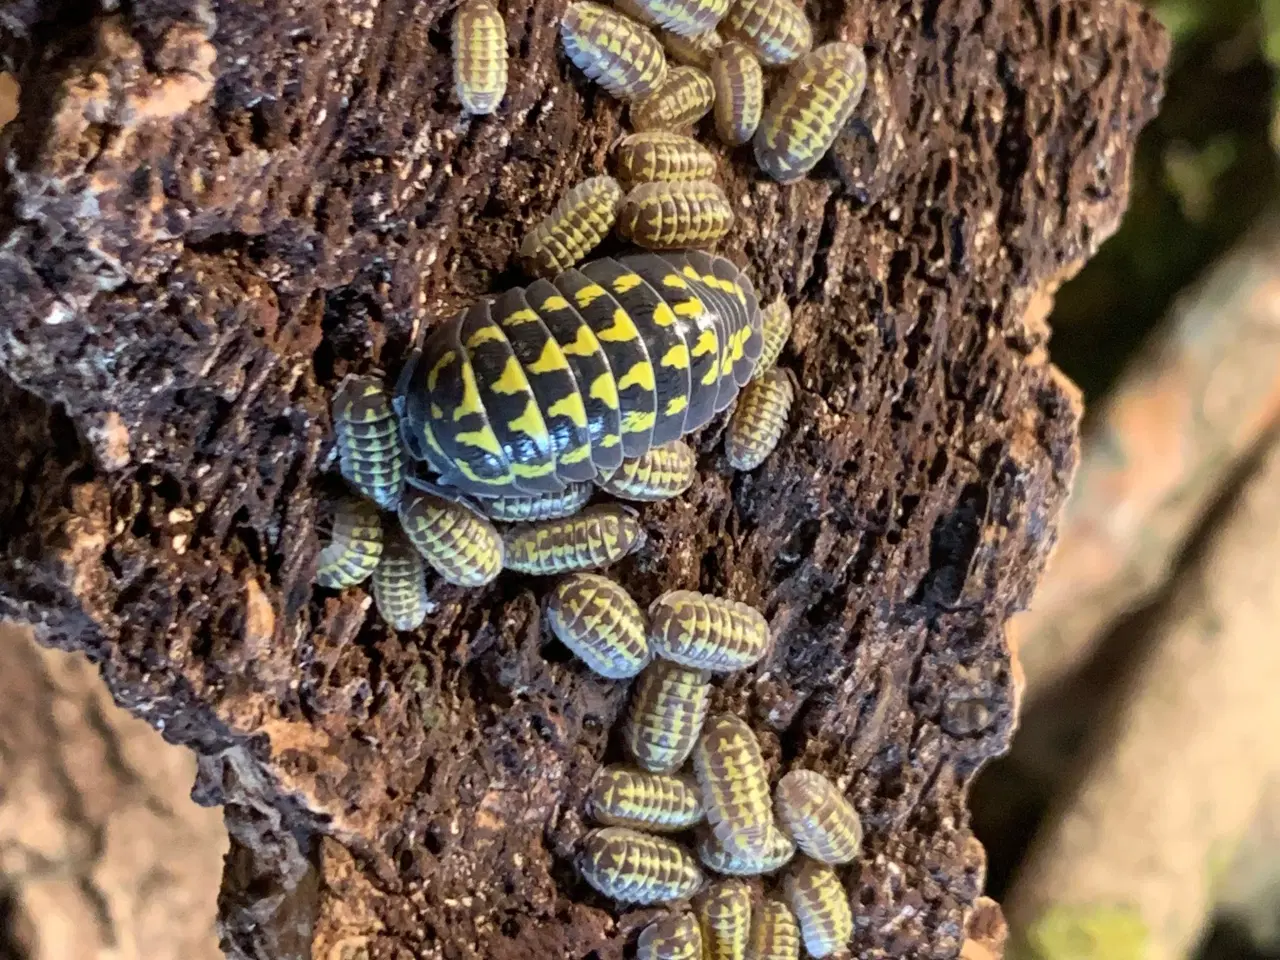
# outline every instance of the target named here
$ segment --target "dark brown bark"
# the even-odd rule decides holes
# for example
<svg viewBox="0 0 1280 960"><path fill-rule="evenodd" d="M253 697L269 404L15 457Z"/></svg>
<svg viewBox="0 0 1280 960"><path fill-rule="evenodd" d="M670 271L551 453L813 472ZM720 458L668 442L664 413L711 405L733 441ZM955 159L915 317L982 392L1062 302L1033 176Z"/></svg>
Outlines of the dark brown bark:
<svg viewBox="0 0 1280 960"><path fill-rule="evenodd" d="M414 332L481 294L517 282L512 259L521 231L585 173L599 171L620 128L618 105L584 83L556 54L557 3L507 3L513 82L498 118L466 123L451 100L445 3L133 1L111 16L32 0L6 10L7 51L23 84L22 114L6 131L15 160L5 184L0 361L10 378L3 427L16 452L0 465L0 578L8 614L37 623L44 642L88 653L124 704L203 754L200 797L225 804L234 842L221 900L231 956L508 958L617 956L644 913L622 917L577 881L569 864L585 785L607 752L627 686L597 680L541 645L537 582L511 575L479 593L435 586L436 609L418 635L394 635L372 616L362 591L322 599L310 586L329 444L328 397L345 372L398 368ZM1014 698L1002 624L1030 598L1074 466L1078 403L1048 360L1036 300L1113 230L1124 207L1133 139L1157 106L1166 39L1137 3L1116 0L854 0L810 9L819 36L863 43L873 78L854 130L809 180L785 190L761 179L742 150L723 169L740 222L721 249L748 269L767 298L783 293L796 306L797 330L784 360L802 385L788 437L763 468L747 476L728 472L712 428L700 437L702 477L686 497L645 511L649 546L616 571L643 605L662 589L695 585L761 606L780 639L768 663L721 686L717 705L746 712L772 759L848 775L868 831L865 858L845 875L857 910L856 953L955 957L983 872L982 850L968 831L963 793L978 767L1008 744Z"/></svg>

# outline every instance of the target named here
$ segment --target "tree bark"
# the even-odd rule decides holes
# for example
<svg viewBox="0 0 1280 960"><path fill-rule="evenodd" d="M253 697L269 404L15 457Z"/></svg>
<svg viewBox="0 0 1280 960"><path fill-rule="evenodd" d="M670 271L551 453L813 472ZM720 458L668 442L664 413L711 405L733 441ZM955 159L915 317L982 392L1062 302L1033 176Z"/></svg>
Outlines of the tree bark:
<svg viewBox="0 0 1280 960"><path fill-rule="evenodd" d="M541 645L537 581L508 575L483 592L433 585L434 611L420 632L396 635L376 619L362 590L326 597L312 590L317 506L333 493L327 401L344 373L398 369L415 333L483 294L519 282L512 260L521 233L582 176L600 171L620 128L620 107L572 71L556 49L561 3L506 3L513 81L498 117L466 122L452 101L445 2L138 0L111 13L30 0L5 11L5 50L23 87L20 116L10 127L0 271L5 432L14 452L0 467L0 586L9 615L35 623L42 641L93 657L120 702L202 756L198 796L224 805L233 841L221 895L224 946L232 957L616 958L646 913L619 914L578 880L571 866L585 787L608 751L627 685L600 681ZM727 470L714 426L697 438L702 475L685 498L644 511L649 545L615 572L643 605L664 589L696 586L760 606L779 640L766 663L718 688L715 706L743 713L762 734L771 763L812 766L847 784L868 829L863 860L842 875L856 906L856 954L954 958L983 879L983 852L968 830L964 791L981 764L1006 748L1015 714L1003 623L1029 600L1076 462L1078 398L1046 358L1045 296L1115 228L1124 206L1133 140L1157 107L1167 40L1139 4L1122 0L855 0L809 8L820 38L851 39L867 50L872 82L850 132L808 180L784 190L760 177L745 151L724 154L721 177L740 219L721 250L746 268L766 300L784 294L796 309L796 332L783 360L801 383L789 433L767 464L749 475Z"/></svg>

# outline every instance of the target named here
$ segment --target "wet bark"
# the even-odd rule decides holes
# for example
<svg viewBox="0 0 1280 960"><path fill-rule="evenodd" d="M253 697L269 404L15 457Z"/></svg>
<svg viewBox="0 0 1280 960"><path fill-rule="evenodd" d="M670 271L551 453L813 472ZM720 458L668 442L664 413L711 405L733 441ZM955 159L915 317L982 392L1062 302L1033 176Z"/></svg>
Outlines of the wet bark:
<svg viewBox="0 0 1280 960"><path fill-rule="evenodd" d="M235 957L618 958L644 912L621 916L577 880L570 865L586 783L608 756L627 685L596 680L539 635L539 581L509 575L484 592L433 586L436 607L422 631L397 635L378 622L361 590L330 597L312 589L318 505L333 492L327 400L344 373L397 369L414 335L480 295L519 282L512 257L522 231L580 177L600 171L621 127L618 107L557 57L558 3L507 2L513 81L498 117L464 122L450 93L446 2L136 0L112 12L30 0L5 10L1 51L22 81L21 114L8 128L0 266L3 427L11 452L0 466L0 590L7 615L36 624L41 640L97 660L117 699L202 757L198 797L225 805L233 842L221 898L224 946ZM721 250L747 268L766 298L785 295L796 308L796 332L783 360L801 384L790 431L771 460L750 475L727 469L715 425L698 436L702 476L685 498L644 510L649 545L616 571L643 606L662 589L695 586L759 605L779 638L767 663L720 686L716 704L751 718L773 764L805 764L848 783L868 829L864 859L843 874L856 908L855 953L955 957L983 877L983 852L967 828L964 791L981 763L1006 748L1015 715L1004 621L1027 602L1049 549L1076 457L1078 399L1047 359L1046 297L1114 228L1124 208L1133 138L1156 109L1167 40L1137 3L1118 0L855 0L808 7L819 36L863 43L872 70L868 94L849 133L809 180L785 190L759 177L745 150L726 154L721 176L740 219Z"/></svg>

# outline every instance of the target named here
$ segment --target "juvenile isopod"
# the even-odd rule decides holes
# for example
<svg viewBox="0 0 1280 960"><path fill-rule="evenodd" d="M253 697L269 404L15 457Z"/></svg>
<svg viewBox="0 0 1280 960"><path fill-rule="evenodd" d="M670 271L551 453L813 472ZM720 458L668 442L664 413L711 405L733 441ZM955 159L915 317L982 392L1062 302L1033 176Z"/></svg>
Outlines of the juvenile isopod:
<svg viewBox="0 0 1280 960"><path fill-rule="evenodd" d="M721 672L741 670L758 662L767 652L770 639L768 623L758 610L739 602L686 590L664 592L649 608L649 641L654 654L692 668Z"/></svg>
<svg viewBox="0 0 1280 960"><path fill-rule="evenodd" d="M659 42L645 27L616 11L589 0L579 0L568 7L561 24L561 37L567 56L575 65L612 95L623 100L637 100L649 95L661 85L667 74L665 54Z"/></svg>
<svg viewBox="0 0 1280 960"><path fill-rule="evenodd" d="M737 879L716 881L700 897L695 909L703 934L705 960L744 960L750 931L752 906L750 889L744 881Z"/></svg>
<svg viewBox="0 0 1280 960"><path fill-rule="evenodd" d="M627 904L648 905L682 899L693 895L703 884L704 876L695 859L684 848L670 840L622 827L607 827L587 833L578 862L579 870L584 879L601 894Z"/></svg>
<svg viewBox="0 0 1280 960"><path fill-rule="evenodd" d="M383 533L380 515L376 506L364 499L349 497L341 500L335 508L329 543L321 550L317 558L315 581L320 586L331 589L341 589L361 583L371 575L378 564L383 550Z"/></svg>
<svg viewBox="0 0 1280 960"><path fill-rule="evenodd" d="M767 104L754 139L754 154L761 169L779 183L789 183L804 177L827 152L855 109L862 95L866 79L866 63L861 49L852 43L836 42L821 46L807 54L790 71L785 81Z"/></svg>
<svg viewBox="0 0 1280 960"><path fill-rule="evenodd" d="M505 538L505 562L508 569L535 575L549 575L609 566L640 547L645 541L644 531L634 512L625 507L607 505L589 509L570 517L516 526L507 531Z"/></svg>
<svg viewBox="0 0 1280 960"><path fill-rule="evenodd" d="M654 661L642 672L635 684L623 733L624 742L631 755L642 768L651 772L667 773L678 769L692 752L708 710L710 687L707 672L688 669L667 661Z"/></svg>
<svg viewBox="0 0 1280 960"><path fill-rule="evenodd" d="M567 483L563 491L527 496L515 496L479 499L477 504L481 511L491 519L506 522L528 522L568 517L580 511L590 499L596 487L590 483L571 483Z"/></svg>
<svg viewBox="0 0 1280 960"><path fill-rule="evenodd" d="M784 299L780 299L775 301L762 311L762 327L763 347L752 379L759 380L774 367L791 334L793 323L792 311Z"/></svg>
<svg viewBox="0 0 1280 960"><path fill-rule="evenodd" d="M558 583L549 596L546 611L546 620L553 634L599 675L607 679L626 679L637 675L649 661L648 643L645 634L645 619L638 605L620 585L600 575L579 573L567 576Z"/></svg>
<svg viewBox="0 0 1280 960"><path fill-rule="evenodd" d="M426 591L424 559L401 531L388 530L381 559L372 576L372 590L379 614L394 630L414 630L424 622L429 606L429 599Z"/></svg>
<svg viewBox="0 0 1280 960"><path fill-rule="evenodd" d="M720 186L708 181L647 183L637 186L624 198L619 215L618 231L621 236L641 246L658 250L708 246L722 238L732 226L734 217L731 205Z"/></svg>
<svg viewBox="0 0 1280 960"><path fill-rule="evenodd" d="M636 960L704 960L703 942L699 925L691 913L681 913L655 921L645 928L638 939Z"/></svg>
<svg viewBox="0 0 1280 960"><path fill-rule="evenodd" d="M715 90L708 75L695 67L681 66L670 69L661 86L650 95L631 105L630 120L634 129L641 132L658 130L679 131L687 129L711 111L714 102Z"/></svg>
<svg viewBox="0 0 1280 960"><path fill-rule="evenodd" d="M776 447L786 427L787 420L794 397L794 388L788 373L775 367L761 378L749 382L742 391L726 432L725 451L730 464L737 470L748 471L760 466Z"/></svg>
<svg viewBox="0 0 1280 960"><path fill-rule="evenodd" d="M757 738L745 721L731 714L720 714L707 722L693 752L693 765L703 797L708 822L716 837L729 853L742 858L757 859L765 855L775 826L765 765Z"/></svg>
<svg viewBox="0 0 1280 960"><path fill-rule="evenodd" d="M504 551L502 538L492 524L463 504L425 493L411 492L402 499L399 511L399 518L404 532L417 550L446 582L463 587L477 587L485 585L495 580L503 567Z"/></svg>
<svg viewBox="0 0 1280 960"><path fill-rule="evenodd" d="M800 960L800 931L795 915L785 902L774 899L768 899L754 909L746 956L748 960Z"/></svg>
<svg viewBox="0 0 1280 960"><path fill-rule="evenodd" d="M342 381L334 397L332 409L341 475L356 489L385 509L395 510L403 489L404 466L398 423L381 380L372 377L350 376Z"/></svg>
<svg viewBox="0 0 1280 960"><path fill-rule="evenodd" d="M775 67L792 63L812 48L812 28L802 8L791 0L736 0L724 18L722 32L726 37L741 40L753 49L764 66Z"/></svg>
<svg viewBox="0 0 1280 960"><path fill-rule="evenodd" d="M808 955L820 960L843 948L851 938L853 929L852 915L848 896L831 867L803 858L787 874L784 885L787 900L799 923L801 933Z"/></svg>
<svg viewBox="0 0 1280 960"><path fill-rule="evenodd" d="M610 826L625 826L653 832L674 832L690 828L700 822L704 816L699 790L692 778L684 775L654 773L622 766L604 768L593 785L587 801L587 814L598 822Z"/></svg>
<svg viewBox="0 0 1280 960"><path fill-rule="evenodd" d="M689 445L678 440L663 446L652 448L639 458L625 460L619 469L607 480L596 481L600 488L622 499L651 502L670 499L686 492L696 476L696 457Z"/></svg>
<svg viewBox="0 0 1280 960"><path fill-rule="evenodd" d="M860 819L854 807L830 780L815 771L795 770L784 775L776 787L775 804L778 819L802 851L813 860L829 864L843 864L855 860L861 845L862 831Z"/></svg>
<svg viewBox="0 0 1280 960"><path fill-rule="evenodd" d="M775 826L768 831L765 841L765 852L759 857L746 857L738 856L727 851L709 828L702 828L698 831L697 846L699 858L704 865L717 873L733 876L753 876L773 873L785 865L795 856L796 846L779 827Z"/></svg>
<svg viewBox="0 0 1280 960"><path fill-rule="evenodd" d="M718 32L713 30L694 36L688 37L666 31L661 31L660 38L669 59L680 64L706 70L710 65L713 57L723 42Z"/></svg>
<svg viewBox="0 0 1280 960"><path fill-rule="evenodd" d="M727 11L731 0L632 0L635 6L642 10L651 21L675 34L688 37L694 37L712 30Z"/></svg>
<svg viewBox="0 0 1280 960"><path fill-rule="evenodd" d="M465 0L455 15L452 33L453 62L456 92L465 111L474 115L490 114L496 110L504 95L508 79L508 53L505 23L498 9L488 0Z"/></svg>
<svg viewBox="0 0 1280 960"><path fill-rule="evenodd" d="M623 194L618 182L610 176L596 176L574 186L556 205L524 238L518 254L525 271L534 277L549 278L573 266L604 239L612 229Z"/></svg>
<svg viewBox="0 0 1280 960"><path fill-rule="evenodd" d="M622 140L615 151L615 167L618 179L628 188L644 182L710 180L716 173L716 158L706 148L687 135L664 131L650 131L630 135Z"/></svg>
<svg viewBox="0 0 1280 960"><path fill-rule="evenodd" d="M722 45L710 67L710 76L714 90L714 114L717 134L724 143L735 146L748 142L754 134L759 123L764 103L763 71L757 58L747 46L737 41L729 41Z"/></svg>

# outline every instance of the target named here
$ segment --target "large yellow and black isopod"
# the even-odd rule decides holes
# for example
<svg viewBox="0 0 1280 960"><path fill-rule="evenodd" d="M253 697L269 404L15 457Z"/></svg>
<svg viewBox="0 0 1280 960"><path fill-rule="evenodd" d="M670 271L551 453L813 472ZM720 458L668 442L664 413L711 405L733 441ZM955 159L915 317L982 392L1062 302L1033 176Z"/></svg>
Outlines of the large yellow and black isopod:
<svg viewBox="0 0 1280 960"><path fill-rule="evenodd" d="M423 623L430 606L425 583L425 566L423 558L401 531L393 529L387 532L382 557L372 576L372 590L379 615L395 630L414 630Z"/></svg>
<svg viewBox="0 0 1280 960"><path fill-rule="evenodd" d="M623 827L607 827L587 833L577 862L581 875L597 891L622 903L648 905L687 898L697 892L704 882L704 876L693 856L681 846L669 840Z"/></svg>
<svg viewBox="0 0 1280 960"><path fill-rule="evenodd" d="M803 852L812 859L829 864L844 864L856 859L862 840L862 829L860 819L854 807L832 782L817 772L806 770L794 770L782 777L775 791L775 807L779 821Z"/></svg>
<svg viewBox="0 0 1280 960"><path fill-rule="evenodd" d="M403 530L418 551L446 582L463 587L479 587L492 582L503 569L504 549L502 538L492 524L465 505L433 495L414 491L406 494L399 507L399 517Z"/></svg>
<svg viewBox="0 0 1280 960"><path fill-rule="evenodd" d="M866 79L866 63L861 49L853 43L835 42L818 47L804 56L789 72L787 78L766 106L754 139L754 154L761 169L779 183L789 183L804 177L826 153L851 116L862 95Z"/></svg>
<svg viewBox="0 0 1280 960"><path fill-rule="evenodd" d="M768 650L770 639L768 623L758 610L739 602L686 590L665 592L651 604L649 611L649 641L654 654L692 668L721 672L741 670L758 662Z"/></svg>
<svg viewBox="0 0 1280 960"><path fill-rule="evenodd" d="M717 135L726 144L735 146L748 142L754 134L760 121L764 103L763 70L754 53L745 45L736 41L729 41L721 46L708 71L714 88L714 112Z"/></svg>
<svg viewBox="0 0 1280 960"><path fill-rule="evenodd" d="M704 951L701 930L693 915L687 912L670 916L653 922L643 930L638 940L636 960L704 960Z"/></svg>
<svg viewBox="0 0 1280 960"><path fill-rule="evenodd" d="M779 828L775 826L768 831L765 843L765 853L758 857L741 857L727 851L709 827L698 830L697 847L699 858L704 865L717 873L733 876L752 876L773 873L788 863L796 853L795 843Z"/></svg>
<svg viewBox="0 0 1280 960"><path fill-rule="evenodd" d="M505 534L506 566L510 569L533 575L550 575L609 566L645 544L645 533L633 510L617 505L602 505L563 519L543 521L510 528Z"/></svg>
<svg viewBox="0 0 1280 960"><path fill-rule="evenodd" d="M784 299L778 299L762 310L762 326L763 346L753 379L759 380L774 367L791 334L793 323L792 311Z"/></svg>
<svg viewBox="0 0 1280 960"><path fill-rule="evenodd" d="M630 754L641 767L650 772L667 773L678 769L692 752L708 711L710 690L709 673L688 669L667 661L654 661L643 671L634 686L627 716L623 728L623 740Z"/></svg>
<svg viewBox="0 0 1280 960"><path fill-rule="evenodd" d="M508 53L505 23L496 6L488 0L465 0L455 15L452 31L453 63L456 93L465 111L474 115L485 115L495 112L504 95L508 79Z"/></svg>
<svg viewBox="0 0 1280 960"><path fill-rule="evenodd" d="M650 131L629 135L621 141L615 151L615 170L618 178L627 188L644 182L666 181L710 180L716 173L716 159L709 150L687 135L665 131Z"/></svg>
<svg viewBox="0 0 1280 960"><path fill-rule="evenodd" d="M714 243L727 234L734 221L733 210L722 189L711 181L648 182L633 188L624 199L619 212L618 234L640 246L657 250L667 250L691 246L706 246Z"/></svg>
<svg viewBox="0 0 1280 960"><path fill-rule="evenodd" d="M609 176L598 176L583 181L568 191L551 212L525 236L518 255L526 272L533 277L548 278L574 265L599 244L612 229L623 194L618 182Z"/></svg>
<svg viewBox="0 0 1280 960"><path fill-rule="evenodd" d="M751 382L744 388L729 423L725 439L725 452L730 463L735 469L745 471L755 469L773 452L785 430L788 416L794 399L794 387L786 371L775 368L762 377Z"/></svg>
<svg viewBox="0 0 1280 960"><path fill-rule="evenodd" d="M395 509L403 490L404 466L399 430L391 402L380 379L372 377L350 376L342 381L334 397L332 411L341 475L356 489L385 509Z"/></svg>
<svg viewBox="0 0 1280 960"><path fill-rule="evenodd" d="M669 59L686 66L696 67L705 70L709 67L712 59L724 40L713 30L694 36L688 37L666 31L660 31L660 39Z"/></svg>
<svg viewBox="0 0 1280 960"><path fill-rule="evenodd" d="M744 881L737 879L716 881L701 895L695 909L703 934L705 960L744 960L750 931L752 907L750 889Z"/></svg>
<svg viewBox="0 0 1280 960"><path fill-rule="evenodd" d="M628 767L614 766L603 769L593 784L587 800L587 814L598 822L610 826L625 826L653 832L676 832L695 826L704 816L700 795L696 784L689 776L653 773Z"/></svg>
<svg viewBox="0 0 1280 960"><path fill-rule="evenodd" d="M726 38L738 39L752 48L763 65L770 67L782 66L794 62L812 48L812 28L801 6L791 0L736 0L724 18L722 32Z"/></svg>
<svg viewBox="0 0 1280 960"><path fill-rule="evenodd" d="M437 485L480 498L559 492L569 483L589 481L618 469L624 457L634 458L702 426L728 406L752 374L761 346L760 314L753 286L729 260L691 250L659 254L645 253L596 260L474 306L435 329L405 367L395 397L405 448L438 474Z"/></svg>
<svg viewBox="0 0 1280 960"><path fill-rule="evenodd" d="M513 496L478 500L477 504L483 513L491 519L506 522L529 522L567 517L579 512L591 498L595 488L592 483L570 483L561 491L529 496Z"/></svg>
<svg viewBox="0 0 1280 960"><path fill-rule="evenodd" d="M729 853L746 859L759 859L767 853L771 832L775 826L765 765L757 738L746 721L729 714L720 714L707 722L693 752L693 766L703 797L708 823L716 837Z"/></svg>
<svg viewBox="0 0 1280 960"><path fill-rule="evenodd" d="M614 96L623 100L637 100L649 95L661 85L668 73L664 50L651 32L619 12L589 0L579 0L570 4L561 23L561 37L568 58L592 80L598 83Z"/></svg>
<svg viewBox="0 0 1280 960"><path fill-rule="evenodd" d="M322 548L317 558L315 581L319 586L331 589L342 589L359 584L369 577L377 566L383 552L383 533L380 513L375 505L364 499L351 497L342 499L335 507L329 544Z"/></svg>
<svg viewBox="0 0 1280 960"><path fill-rule="evenodd" d="M546 609L546 620L553 634L599 675L608 679L626 679L637 675L649 661L648 643L645 634L645 620L640 608L620 585L602 576L580 573L570 575L559 582L549 596Z"/></svg>
<svg viewBox="0 0 1280 960"><path fill-rule="evenodd" d="M680 66L670 70L664 83L646 98L632 104L630 111L631 126L638 131L685 131L712 110L716 90L705 72L694 67Z"/></svg>
<svg viewBox="0 0 1280 960"><path fill-rule="evenodd" d="M729 8L730 0L633 0L634 4L643 11L653 22L675 34L688 37L698 36L714 29Z"/></svg>
<svg viewBox="0 0 1280 960"><path fill-rule="evenodd" d="M624 461L620 468L608 479L596 481L600 488L619 498L645 502L652 502L670 499L683 493L692 483L697 473L696 456L687 443L677 440L663 446L651 449L639 458Z"/></svg>
<svg viewBox="0 0 1280 960"><path fill-rule="evenodd" d="M784 887L787 900L798 921L806 950L811 957L821 960L846 946L853 933L852 912L847 894L831 867L802 857L785 876Z"/></svg>
<svg viewBox="0 0 1280 960"><path fill-rule="evenodd" d="M800 931L795 915L786 903L775 899L768 899L754 908L746 956L748 960L800 960Z"/></svg>

